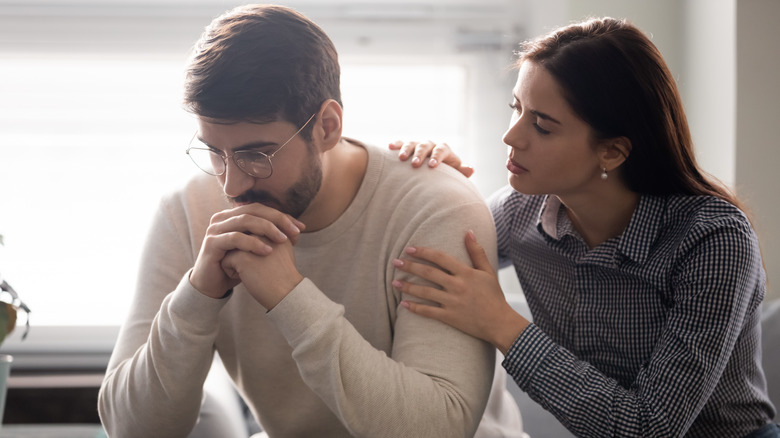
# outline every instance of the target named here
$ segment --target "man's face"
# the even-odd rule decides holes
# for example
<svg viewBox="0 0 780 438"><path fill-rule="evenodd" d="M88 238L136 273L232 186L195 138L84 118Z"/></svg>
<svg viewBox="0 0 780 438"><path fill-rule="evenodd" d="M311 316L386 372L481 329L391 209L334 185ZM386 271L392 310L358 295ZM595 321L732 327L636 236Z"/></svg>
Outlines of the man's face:
<svg viewBox="0 0 780 438"><path fill-rule="evenodd" d="M314 145L309 144L299 135L294 135L299 127L285 121L279 121L262 124L243 122L229 124L219 123L198 117L199 128L198 137L205 145L227 157L226 170L222 175L216 177L219 181L226 196L234 203L239 205L257 202L278 210L297 218L302 215L320 189L322 178L322 166L320 158ZM249 175L239 168L232 156L236 151L251 151L262 152L270 156L289 140L289 142L271 158L273 173L269 178L256 178Z"/></svg>

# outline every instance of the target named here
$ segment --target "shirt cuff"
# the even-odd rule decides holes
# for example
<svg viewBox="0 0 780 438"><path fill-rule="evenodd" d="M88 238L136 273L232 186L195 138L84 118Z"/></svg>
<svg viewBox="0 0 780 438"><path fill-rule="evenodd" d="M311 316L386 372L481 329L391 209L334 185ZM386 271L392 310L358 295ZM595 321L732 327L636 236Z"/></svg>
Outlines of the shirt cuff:
<svg viewBox="0 0 780 438"><path fill-rule="evenodd" d="M200 292L190 284L188 271L182 278L176 289L170 296L169 311L178 316L178 321L186 321L194 328L200 327L202 332L211 332L219 319L219 314L222 309L228 302L230 295L217 299L209 297Z"/></svg>
<svg viewBox="0 0 780 438"><path fill-rule="evenodd" d="M529 388L531 380L543 362L554 353L559 348L550 338L535 325L532 322L518 337L508 351L502 363L502 365L511 376L513 376L520 389L527 392Z"/></svg>
<svg viewBox="0 0 780 438"><path fill-rule="evenodd" d="M279 330L291 346L294 347L312 333L322 333L329 322L343 314L343 306L332 301L322 293L310 279L305 278L280 301L267 315Z"/></svg>

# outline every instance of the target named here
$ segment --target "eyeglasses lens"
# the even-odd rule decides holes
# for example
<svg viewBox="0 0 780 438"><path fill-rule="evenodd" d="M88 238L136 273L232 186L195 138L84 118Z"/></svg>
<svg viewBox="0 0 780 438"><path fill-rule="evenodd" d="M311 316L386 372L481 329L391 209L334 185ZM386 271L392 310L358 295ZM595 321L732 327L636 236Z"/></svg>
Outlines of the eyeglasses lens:
<svg viewBox="0 0 780 438"><path fill-rule="evenodd" d="M212 175L220 175L224 173L225 167L224 162L221 156L215 152L205 148L197 147L192 147L188 149L188 154L196 166L205 172Z"/></svg>

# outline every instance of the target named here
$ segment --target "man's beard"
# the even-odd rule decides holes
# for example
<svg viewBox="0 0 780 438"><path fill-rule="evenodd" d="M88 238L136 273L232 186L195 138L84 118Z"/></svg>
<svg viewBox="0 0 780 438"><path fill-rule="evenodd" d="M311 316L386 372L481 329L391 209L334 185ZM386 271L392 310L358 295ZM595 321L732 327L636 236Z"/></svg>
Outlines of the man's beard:
<svg viewBox="0 0 780 438"><path fill-rule="evenodd" d="M235 198L230 198L231 201L238 203L259 203L278 210L291 216L297 219L304 213L320 189L322 181L322 169L321 162L318 155L310 152L307 168L304 170L303 175L294 185L287 190L284 201L278 199L272 196L269 192L262 190L250 190Z"/></svg>

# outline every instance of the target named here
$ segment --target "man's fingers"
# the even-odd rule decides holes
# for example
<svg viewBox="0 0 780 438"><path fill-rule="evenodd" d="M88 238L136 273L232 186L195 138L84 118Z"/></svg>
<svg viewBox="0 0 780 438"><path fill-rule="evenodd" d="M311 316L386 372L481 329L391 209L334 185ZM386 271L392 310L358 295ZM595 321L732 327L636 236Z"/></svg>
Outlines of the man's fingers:
<svg viewBox="0 0 780 438"><path fill-rule="evenodd" d="M212 232L217 233L240 232L264 236L277 243L282 243L288 239L295 241L297 237L305 227L303 223L279 211L261 204L250 204L241 206L215 214L212 218L210 227Z"/></svg>

